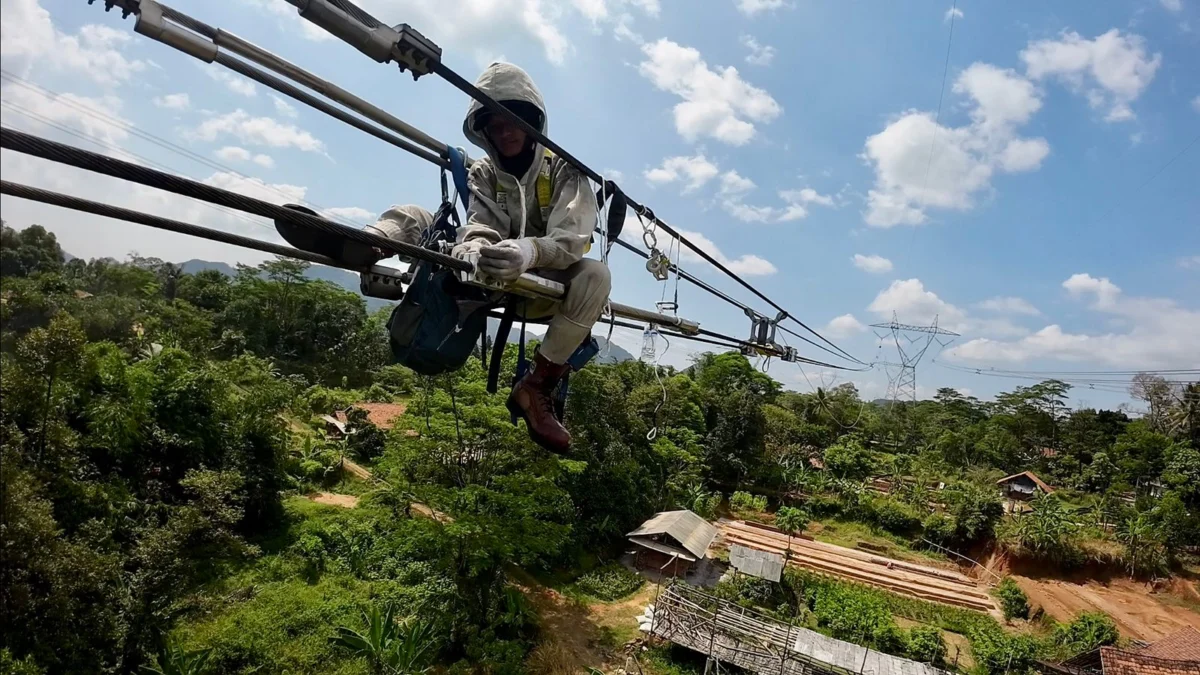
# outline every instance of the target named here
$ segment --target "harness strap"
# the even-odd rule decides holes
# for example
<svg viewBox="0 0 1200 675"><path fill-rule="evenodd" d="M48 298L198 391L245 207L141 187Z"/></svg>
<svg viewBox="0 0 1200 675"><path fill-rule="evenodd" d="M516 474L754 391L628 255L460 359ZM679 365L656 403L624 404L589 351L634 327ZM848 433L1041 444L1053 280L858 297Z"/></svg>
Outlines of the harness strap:
<svg viewBox="0 0 1200 675"><path fill-rule="evenodd" d="M469 204L470 194L469 190L467 169L465 163L465 154L456 148L447 145L447 155L449 160L451 173L456 191L463 205L465 211L469 210Z"/></svg>
<svg viewBox="0 0 1200 675"><path fill-rule="evenodd" d="M487 392L495 394L498 389L499 372L502 365L503 354L516 312L514 303L510 302L506 307L501 319L492 347L492 361L488 369Z"/></svg>

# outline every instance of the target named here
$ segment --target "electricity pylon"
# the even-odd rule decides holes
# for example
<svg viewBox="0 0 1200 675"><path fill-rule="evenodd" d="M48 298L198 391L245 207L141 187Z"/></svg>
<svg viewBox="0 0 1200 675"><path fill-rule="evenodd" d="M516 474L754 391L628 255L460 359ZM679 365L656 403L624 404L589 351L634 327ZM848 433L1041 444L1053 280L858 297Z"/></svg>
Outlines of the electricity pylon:
<svg viewBox="0 0 1200 675"><path fill-rule="evenodd" d="M900 358L900 363L883 362L884 366L896 367L900 370L894 379L888 371L889 383L887 397L894 402L901 400L916 402L916 367L932 343L936 341L944 348L950 344L959 334L938 327L938 318L936 314L930 326L920 326L900 323L894 312L892 321L886 323L872 324L871 328L888 330L893 338ZM876 330L875 334L881 339L886 339L887 335ZM900 341L901 335L907 340L907 349ZM944 342L941 336L949 336Z"/></svg>

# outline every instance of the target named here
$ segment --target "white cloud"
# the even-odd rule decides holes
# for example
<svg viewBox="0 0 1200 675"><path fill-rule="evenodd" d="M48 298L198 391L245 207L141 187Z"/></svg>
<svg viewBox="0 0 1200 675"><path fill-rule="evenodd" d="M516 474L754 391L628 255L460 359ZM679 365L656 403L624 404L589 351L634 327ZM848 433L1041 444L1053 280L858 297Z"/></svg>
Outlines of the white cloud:
<svg viewBox="0 0 1200 675"><path fill-rule="evenodd" d="M268 155L251 153L250 151L240 147L234 146L224 146L213 153L221 159L228 162L252 162L265 168L274 168L275 164L274 159Z"/></svg>
<svg viewBox="0 0 1200 675"><path fill-rule="evenodd" d="M742 45L748 49L750 53L745 58L746 62L752 65L763 66L769 66L773 61L776 51L774 47L769 45L761 45L753 36L747 35L742 35L741 38Z"/></svg>
<svg viewBox="0 0 1200 675"><path fill-rule="evenodd" d="M826 327L826 331L834 337L848 337L854 334L863 332L867 327L851 314L847 313L831 320Z"/></svg>
<svg viewBox="0 0 1200 675"><path fill-rule="evenodd" d="M868 192L867 224L876 227L923 224L929 208L964 210L974 207L977 194L989 190L993 176L997 171L1013 173L1036 170L1049 152L1049 144L1042 138L1029 139L1020 137L1016 128L1028 122L1041 106L1041 99L1034 84L1015 72L984 63L974 63L963 71L953 85L953 91L969 98L971 124L960 127L947 127L935 122L932 114L913 110L907 111L881 131L866 140L863 157L874 169L876 176L875 186Z"/></svg>
<svg viewBox="0 0 1200 675"><path fill-rule="evenodd" d="M787 6L786 0L735 0L737 8L739 11L747 16L753 16L762 12L771 11Z"/></svg>
<svg viewBox="0 0 1200 675"><path fill-rule="evenodd" d="M1200 255L1189 256L1181 257L1178 261L1179 266L1185 269L1200 269Z"/></svg>
<svg viewBox="0 0 1200 675"><path fill-rule="evenodd" d="M377 215L373 212L363 208L351 206L352 207L335 207L322 210L325 215L333 219L352 223L360 225L372 223L377 219Z"/></svg>
<svg viewBox="0 0 1200 675"><path fill-rule="evenodd" d="M645 171L644 175L647 180L657 185L662 185L680 181L685 183L684 192L690 192L699 188L718 175L719 169L701 153L692 157L680 156L665 158L661 166Z"/></svg>
<svg viewBox="0 0 1200 675"><path fill-rule="evenodd" d="M187 110L190 106L190 99L188 93L178 93L156 97L152 100L154 105L161 108L177 110Z"/></svg>
<svg viewBox="0 0 1200 675"><path fill-rule="evenodd" d="M298 117L298 112L293 105L283 98L277 95L272 95L274 107L277 113L283 117L294 118Z"/></svg>
<svg viewBox="0 0 1200 675"><path fill-rule="evenodd" d="M892 271L893 267L893 263L888 259L878 255L869 255L855 254L852 259L854 266L859 269L871 273L878 274Z"/></svg>
<svg viewBox="0 0 1200 675"><path fill-rule="evenodd" d="M1161 53L1148 56L1144 38L1135 34L1123 35L1115 28L1088 41L1075 32L1065 32L1056 40L1043 40L1031 43L1020 55L1029 77L1036 80L1054 78L1062 81L1076 91L1085 95L1092 108L1108 108L1105 120L1110 121L1123 121L1135 118L1131 105L1151 83L1162 61Z"/></svg>
<svg viewBox="0 0 1200 675"><path fill-rule="evenodd" d="M815 189L805 187L799 190L784 190L779 193L780 197L789 203L810 204L815 204L830 207L834 207L834 201L832 196L819 194Z"/></svg>
<svg viewBox="0 0 1200 675"><path fill-rule="evenodd" d="M132 40L131 33L104 25L90 24L80 27L76 34L68 34L58 30L46 9L36 0L3 0L0 5L3 20L0 24L0 58L8 70L18 72L27 77L34 71L45 70L57 73L69 73L88 78L101 85L112 86L127 82L137 73L144 71L148 66L146 61L127 58L121 51Z"/></svg>
<svg viewBox="0 0 1200 675"><path fill-rule="evenodd" d="M744 145L756 135L755 123L768 123L782 114L782 108L768 92L744 81L735 67L730 66L715 70L711 69L696 49L682 46L666 38L641 46L647 59L639 64L639 72L658 88L678 95L683 100L673 108L676 129L686 140L693 141L702 136L710 137L731 145Z"/></svg>
<svg viewBox="0 0 1200 675"><path fill-rule="evenodd" d="M721 175L720 184L720 194L728 196L740 195L750 191L756 187L753 181L740 175L736 170L730 170Z"/></svg>
<svg viewBox="0 0 1200 675"><path fill-rule="evenodd" d="M975 304L976 308L1000 313L1029 315L1034 316L1042 314L1036 307L1023 298L1007 296L998 296L980 302Z"/></svg>
<svg viewBox="0 0 1200 675"><path fill-rule="evenodd" d="M79 144L78 140L48 124L52 122L93 139L106 150L105 154L117 155L128 160L135 159L118 149L121 142L128 138L130 122L122 116L123 101L111 93L100 97L89 97L68 93L57 95L47 95L23 86L4 86L3 97L5 101L45 120L45 122L27 116L16 109L4 113L5 123L72 144Z"/></svg>
<svg viewBox="0 0 1200 675"><path fill-rule="evenodd" d="M953 19L961 19L965 16L962 10L956 7L951 7L945 12L944 17L944 21L950 21Z"/></svg>
<svg viewBox="0 0 1200 675"><path fill-rule="evenodd" d="M965 343L951 353L958 359L982 362L1023 362L1035 359L1051 359L1074 362L1097 362L1126 369L1188 367L1196 366L1196 336L1200 331L1200 310L1183 308L1170 299L1126 297L1116 285L1106 278L1097 278L1087 274L1075 274L1062 284L1074 298L1091 298L1089 308L1104 317L1130 327L1126 332L1111 332L1099 334L1069 333L1055 323L1018 340L1006 341L980 338Z"/></svg>
<svg viewBox="0 0 1200 675"><path fill-rule="evenodd" d="M249 97L253 97L257 95L256 87L253 82L239 75L234 74L224 69L224 67L215 64L211 64L204 68L205 73L212 79L225 85L227 89L239 95Z"/></svg>
<svg viewBox="0 0 1200 675"><path fill-rule="evenodd" d="M901 322L913 324L931 323L936 316L941 327L951 330L961 329L966 315L964 311L940 298L936 293L927 290L919 279L914 278L906 280L895 280L874 299L867 309L882 318L890 319L895 312Z"/></svg>
<svg viewBox="0 0 1200 675"><path fill-rule="evenodd" d="M1200 94L1191 100L1191 106L1195 111L1200 112Z"/></svg>
<svg viewBox="0 0 1200 675"><path fill-rule="evenodd" d="M1084 273L1076 273L1061 284L1072 297L1076 298L1091 295L1095 297L1095 307L1100 308L1111 307L1122 291L1106 277L1096 278Z"/></svg>
<svg viewBox="0 0 1200 675"><path fill-rule="evenodd" d="M1182 0L1160 0L1161 5L1168 11L1175 13L1182 11L1183 7Z"/></svg>
<svg viewBox="0 0 1200 675"><path fill-rule="evenodd" d="M739 185L745 187L740 181L750 184L748 188L737 191L731 189L722 191L726 198L722 203L723 209L742 222L788 222L802 219L808 216L808 204L816 204L828 207L836 207L833 197L821 194L810 188L783 190L778 192L778 196L785 204L781 207L749 205L742 200L744 193L754 186L752 182L737 175ZM730 173L737 174L731 171L723 177L723 184Z"/></svg>
<svg viewBox="0 0 1200 675"><path fill-rule="evenodd" d="M767 222L774 220L778 217L776 208L766 206L753 206L736 199L727 199L722 202L722 208L735 218L743 222Z"/></svg>
<svg viewBox="0 0 1200 675"><path fill-rule="evenodd" d="M235 146L225 146L213 152L217 157L225 161L233 162L235 161L240 162L249 161L253 154L243 148Z"/></svg>
<svg viewBox="0 0 1200 675"><path fill-rule="evenodd" d="M188 135L199 140L212 141L223 135L231 135L246 143L285 148L290 147L309 152L321 152L324 148L323 143L308 132L290 124L286 124L269 117L252 117L243 110L239 109L232 112L207 119Z"/></svg>
<svg viewBox="0 0 1200 675"><path fill-rule="evenodd" d="M606 179L619 183L624 180L625 176L623 172L616 169L607 168L601 170L601 175Z"/></svg>

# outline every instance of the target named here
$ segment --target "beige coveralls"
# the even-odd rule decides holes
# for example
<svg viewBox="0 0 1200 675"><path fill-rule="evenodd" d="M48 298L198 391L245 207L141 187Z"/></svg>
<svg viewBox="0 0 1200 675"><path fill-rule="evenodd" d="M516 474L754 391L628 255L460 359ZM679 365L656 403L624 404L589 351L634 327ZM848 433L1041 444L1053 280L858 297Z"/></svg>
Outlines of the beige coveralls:
<svg viewBox="0 0 1200 675"><path fill-rule="evenodd" d="M464 134L476 145L485 150L489 156L476 161L469 171L470 207L456 250L478 248L507 239L532 238L537 254L536 274L567 284L567 293L562 301L532 300L525 303L524 316L531 319L552 317L539 352L553 363L564 363L590 333L601 314L610 294L611 282L609 269L601 262L583 257L597 221L597 204L590 183L579 171L558 157L549 158L552 192L549 212L544 220L537 198L536 182L543 165L543 148L539 143L534 149L534 162L520 179L498 168L495 152L485 135L474 130L474 118L483 108L478 102L472 102L464 123ZM532 103L545 113L543 98L527 74L513 64L493 63L480 77L475 85L499 102L518 100ZM429 212L416 206L393 206L371 227L389 237L415 242L433 218Z"/></svg>

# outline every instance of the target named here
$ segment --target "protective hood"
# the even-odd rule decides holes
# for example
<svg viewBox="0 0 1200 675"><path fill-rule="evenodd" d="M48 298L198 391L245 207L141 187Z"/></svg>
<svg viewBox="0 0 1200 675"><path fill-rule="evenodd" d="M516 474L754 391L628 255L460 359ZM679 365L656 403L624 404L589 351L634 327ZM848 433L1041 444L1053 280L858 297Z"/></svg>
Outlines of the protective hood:
<svg viewBox="0 0 1200 675"><path fill-rule="evenodd" d="M536 107L541 113L540 131L545 135L548 128L545 107L542 95L528 74L517 66L505 63L492 63L480 76L474 85L498 102L520 101ZM478 101L472 100L463 125L463 133L471 142L485 151L496 168L501 166L500 158L484 132L476 129L476 121L481 112L488 112ZM535 142L533 157L540 157L543 150L541 144ZM538 162L534 161L526 175L537 170ZM517 176L523 183L526 176Z"/></svg>

